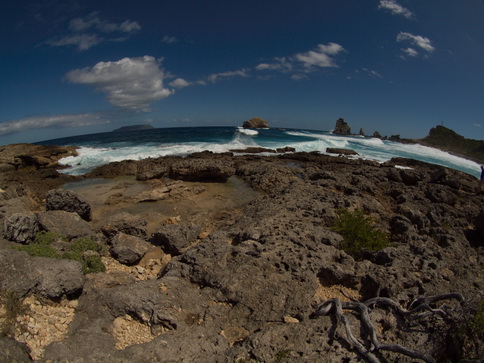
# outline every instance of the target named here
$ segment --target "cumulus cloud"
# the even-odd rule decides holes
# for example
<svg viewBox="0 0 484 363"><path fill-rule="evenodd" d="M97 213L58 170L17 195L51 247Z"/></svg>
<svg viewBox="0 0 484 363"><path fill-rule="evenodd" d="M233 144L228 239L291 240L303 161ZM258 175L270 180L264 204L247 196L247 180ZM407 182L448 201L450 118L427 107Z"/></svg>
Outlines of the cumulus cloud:
<svg viewBox="0 0 484 363"><path fill-rule="evenodd" d="M27 118L12 120L0 123L0 135L5 135L32 129L55 128L79 127L97 125L109 123L111 122L98 114L66 114L64 115L31 117Z"/></svg>
<svg viewBox="0 0 484 363"><path fill-rule="evenodd" d="M397 42L404 42L408 43L414 47L409 47L401 50L408 56L415 57L421 54L419 52L416 48L419 48L419 50L424 52L424 57L436 50L432 45L430 39L422 36L416 35L406 32L400 32L396 37Z"/></svg>
<svg viewBox="0 0 484 363"><path fill-rule="evenodd" d="M169 83L170 86L174 88L183 88L187 87L191 85L191 83L182 78L178 78Z"/></svg>
<svg viewBox="0 0 484 363"><path fill-rule="evenodd" d="M174 93L174 91L164 87L165 72L161 67L161 61L151 56L142 56L144 57L126 58L113 62L100 62L92 67L88 67L71 71L66 74L66 78L70 83L84 84L94 87L97 91L105 93L109 102L113 105L124 109L141 110L146 111L151 104L164 98Z"/></svg>
<svg viewBox="0 0 484 363"><path fill-rule="evenodd" d="M335 58L338 54L346 50L340 45L332 42L327 44L318 44L315 49L305 52L297 53L292 56L286 57L274 58L272 62L268 63L261 63L255 67L256 70L263 71L278 71L284 73L294 73L290 78L297 80L307 78L307 74L315 71L321 68L335 68L339 67L336 63Z"/></svg>
<svg viewBox="0 0 484 363"><path fill-rule="evenodd" d="M84 51L100 43L108 41L120 41L125 40L130 36L141 29L141 26L135 21L126 20L120 23L109 22L101 19L98 12L94 12L84 17L73 18L69 23L68 30L68 34L56 38L48 39L45 43L51 46L57 47L62 46L77 46L78 51Z"/></svg>
<svg viewBox="0 0 484 363"><path fill-rule="evenodd" d="M399 4L398 4L396 0L380 0L379 4L378 9L382 9L390 11L391 14L404 16L405 18L409 19L413 17L413 13L408 9Z"/></svg>

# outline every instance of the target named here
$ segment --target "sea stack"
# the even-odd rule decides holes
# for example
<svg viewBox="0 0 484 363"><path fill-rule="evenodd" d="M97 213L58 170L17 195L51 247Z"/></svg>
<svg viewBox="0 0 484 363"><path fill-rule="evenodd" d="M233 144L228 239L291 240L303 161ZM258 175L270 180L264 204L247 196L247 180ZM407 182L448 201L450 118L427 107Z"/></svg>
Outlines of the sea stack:
<svg viewBox="0 0 484 363"><path fill-rule="evenodd" d="M259 128L257 129L265 128L269 128L269 126L268 122L258 117L256 117L244 122L243 125L242 124L243 128Z"/></svg>
<svg viewBox="0 0 484 363"><path fill-rule="evenodd" d="M333 134L342 135L351 135L351 129L349 125L345 122L343 118L339 118L336 122Z"/></svg>

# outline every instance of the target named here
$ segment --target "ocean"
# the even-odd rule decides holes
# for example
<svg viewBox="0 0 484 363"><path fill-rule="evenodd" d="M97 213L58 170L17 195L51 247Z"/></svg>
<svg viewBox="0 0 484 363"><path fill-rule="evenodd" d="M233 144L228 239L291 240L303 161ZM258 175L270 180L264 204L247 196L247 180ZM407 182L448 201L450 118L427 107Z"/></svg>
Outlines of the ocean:
<svg viewBox="0 0 484 363"><path fill-rule="evenodd" d="M427 146L404 144L381 139L358 136L346 136L334 135L330 132L298 129L244 129L240 127L184 127L182 128L158 128L143 130L90 134L37 142L42 145L75 145L80 147L78 156L63 158L59 163L71 166L61 171L66 174L81 175L101 165L116 161L141 159L172 155L185 156L189 154L206 150L218 153L250 147L260 147L274 149L287 146L295 148L299 152L319 151L326 154L326 148L350 148L359 153L357 157L382 162L387 161L394 157L411 158L456 169L480 178L480 164Z"/></svg>

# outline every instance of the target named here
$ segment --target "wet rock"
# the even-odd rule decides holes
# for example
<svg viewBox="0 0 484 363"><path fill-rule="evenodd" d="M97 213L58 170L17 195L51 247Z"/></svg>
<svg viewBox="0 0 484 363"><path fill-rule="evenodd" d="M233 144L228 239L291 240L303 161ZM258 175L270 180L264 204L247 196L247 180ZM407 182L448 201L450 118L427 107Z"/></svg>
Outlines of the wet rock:
<svg viewBox="0 0 484 363"><path fill-rule="evenodd" d="M61 210L69 212L73 212L77 213L80 217L86 221L90 221L92 219L91 210L91 205L80 196L74 192L67 190L57 189L48 192L46 198L46 210Z"/></svg>
<svg viewBox="0 0 484 363"><path fill-rule="evenodd" d="M123 233L118 233L111 241L111 253L115 259L124 264L131 265L138 263L144 255L150 248L149 244L143 240L135 236L128 235Z"/></svg>
<svg viewBox="0 0 484 363"><path fill-rule="evenodd" d="M355 151L351 149L335 148L326 148L326 152L328 153L342 155L348 156L351 155L357 155L359 154Z"/></svg>

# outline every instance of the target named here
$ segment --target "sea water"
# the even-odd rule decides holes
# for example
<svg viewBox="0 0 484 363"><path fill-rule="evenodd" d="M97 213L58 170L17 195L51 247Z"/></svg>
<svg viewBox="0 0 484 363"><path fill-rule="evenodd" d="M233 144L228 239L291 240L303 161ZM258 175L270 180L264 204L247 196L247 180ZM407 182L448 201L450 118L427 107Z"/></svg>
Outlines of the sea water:
<svg viewBox="0 0 484 363"><path fill-rule="evenodd" d="M235 149L244 149L248 147L260 147L274 149L289 146L301 152L317 151L326 154L326 148L346 148L355 150L359 155L354 157L384 162L394 157L410 158L459 170L478 177L480 176L480 164L458 157L437 149L415 144L404 144L381 139L358 136L342 136L323 131L292 129L244 129L240 127L184 127L182 128L162 128L121 132L111 132L77 136L40 142L37 144L48 145L75 145L80 147L78 156L62 158L59 163L71 166L61 171L66 174L77 175L86 173L101 165L116 161L145 159L171 155L182 156L207 150L217 153L225 152Z"/></svg>

